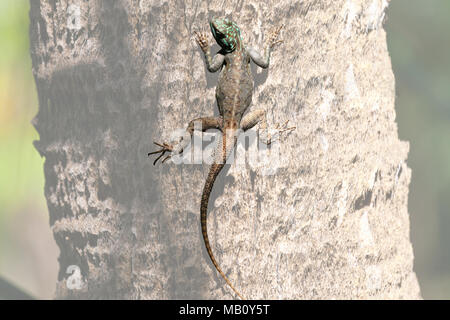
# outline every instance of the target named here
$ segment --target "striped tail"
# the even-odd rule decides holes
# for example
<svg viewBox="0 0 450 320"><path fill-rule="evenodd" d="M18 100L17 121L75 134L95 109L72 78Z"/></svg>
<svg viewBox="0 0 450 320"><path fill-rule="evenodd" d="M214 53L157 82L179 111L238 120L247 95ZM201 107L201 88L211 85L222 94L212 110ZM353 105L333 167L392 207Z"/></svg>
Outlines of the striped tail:
<svg viewBox="0 0 450 320"><path fill-rule="evenodd" d="M207 212L209 197L214 183L217 176L221 170L224 166L224 164L213 163L215 164L212 164L207 178L204 187L202 194L201 205L200 209L201 213L201 225L203 237L206 249L211 260L216 269L231 288L242 300L245 300L243 296L236 290L230 281L225 275L219 266L213 255L211 247L209 241L207 231Z"/></svg>

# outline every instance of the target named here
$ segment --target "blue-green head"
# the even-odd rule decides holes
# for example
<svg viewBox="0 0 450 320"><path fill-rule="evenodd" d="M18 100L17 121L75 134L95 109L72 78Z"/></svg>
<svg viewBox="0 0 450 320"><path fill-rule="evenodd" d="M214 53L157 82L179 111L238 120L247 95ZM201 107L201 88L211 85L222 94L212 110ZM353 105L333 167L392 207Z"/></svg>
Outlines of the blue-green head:
<svg viewBox="0 0 450 320"><path fill-rule="evenodd" d="M237 46L241 43L241 39L240 30L236 23L232 21L225 18L217 18L215 17L210 20L210 27L213 35L216 41L221 48L227 52L231 52L235 50Z"/></svg>

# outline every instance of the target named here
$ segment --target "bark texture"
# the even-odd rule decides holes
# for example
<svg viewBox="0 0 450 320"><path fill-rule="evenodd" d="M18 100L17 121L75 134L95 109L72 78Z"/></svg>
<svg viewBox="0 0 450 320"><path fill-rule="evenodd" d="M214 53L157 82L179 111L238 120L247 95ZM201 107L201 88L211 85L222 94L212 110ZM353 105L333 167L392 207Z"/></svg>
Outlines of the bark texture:
<svg viewBox="0 0 450 320"><path fill-rule="evenodd" d="M168 141L173 130L184 127L194 118L217 114L214 92L218 74L208 73L200 50L193 40L193 30L208 30L208 19L214 15L231 17L240 26L245 43L261 49L269 29L285 23L281 36L284 42L273 52L268 72L252 66L255 82L252 108L265 108L270 123L281 123L288 119L298 128L278 144L282 160L229 166L219 175L210 200L209 236L214 253L223 270L241 293L249 299L400 299L421 298L413 267L413 253L409 237L409 219L407 209L408 186L411 173L406 163L408 143L399 141L394 108L395 86L382 23L388 2L384 0L220 1L133 0L99 1L31 1L30 16L31 53L39 100L39 111L34 123L41 137L34 145L45 158L45 194L55 239L61 251L56 298L190 299L231 299L236 298L209 261L201 236L199 212L201 192L208 168L204 165L168 163L154 167L145 154L155 149L151 141ZM253 151L254 143L247 147L247 154Z"/></svg>

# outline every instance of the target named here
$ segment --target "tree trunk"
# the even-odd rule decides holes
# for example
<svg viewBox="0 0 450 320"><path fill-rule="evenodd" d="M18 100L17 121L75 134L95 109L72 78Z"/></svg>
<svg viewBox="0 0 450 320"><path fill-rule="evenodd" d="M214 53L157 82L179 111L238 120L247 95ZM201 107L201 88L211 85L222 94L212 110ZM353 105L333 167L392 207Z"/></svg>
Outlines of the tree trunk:
<svg viewBox="0 0 450 320"><path fill-rule="evenodd" d="M280 159L226 166L217 179L209 205L208 228L212 249L223 271L238 290L248 299L391 299L420 298L419 286L413 268L413 253L410 241L407 201L411 172L406 163L409 143L399 141L394 109L395 87L382 24L388 2L384 0L233 1L209 3L205 1L131 0L104 1L32 0L30 15L31 54L39 99L39 111L34 123L41 139L34 144L45 159L45 191L54 237L61 251L56 298L121 299L232 299L236 297L214 268L206 252L201 234L199 213L201 193L208 169L206 164L176 164L169 162L154 167L146 153L155 149L151 141L166 142L176 128L183 128L194 118L218 114L214 93L218 75L207 72L201 51L193 39L194 30L208 30L208 19L215 15L229 17L239 25L245 43L262 49L269 30L283 24L282 43L273 51L268 71L252 66L255 84L251 109L266 109L269 123L282 123L289 119L296 129L276 143L281 153ZM249 146L238 145L249 157L255 150L256 141L250 141Z"/></svg>

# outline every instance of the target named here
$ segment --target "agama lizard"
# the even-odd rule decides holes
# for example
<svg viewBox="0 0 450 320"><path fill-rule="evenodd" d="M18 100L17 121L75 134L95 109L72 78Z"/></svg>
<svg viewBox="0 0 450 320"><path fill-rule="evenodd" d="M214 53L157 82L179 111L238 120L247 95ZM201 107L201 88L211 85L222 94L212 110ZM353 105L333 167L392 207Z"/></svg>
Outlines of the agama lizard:
<svg viewBox="0 0 450 320"><path fill-rule="evenodd" d="M215 180L236 144L239 129L246 131L261 122L260 128L266 133L263 139L266 144L271 144L271 138L267 131L266 114L264 110L256 110L244 115L252 100L253 80L250 69L250 60L263 68L268 68L271 51L277 43L283 42L277 38L282 27L275 29L269 36L263 57L254 49L245 47L238 27L235 22L222 18L212 18L209 23L213 36L220 47L220 51L212 59L206 34L199 32L195 32L196 40L204 54L208 72L214 72L221 70L216 91L216 98L220 115L219 117L205 117L194 119L188 124L187 131L192 138L194 131L194 123L200 122L202 132L211 129L217 129L222 132L220 141L215 153L215 159L211 166L203 189L200 208L202 233L207 252L214 266L233 291L242 299L245 299L234 287L219 266L212 252L207 233L207 210L209 197ZM168 152L170 153L161 161L164 162L175 154L180 154L190 141L182 138L174 145L163 143L155 143L162 148L147 155L160 154L155 160L154 164ZM291 130L295 128L286 128L287 122L278 132Z"/></svg>

